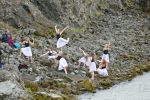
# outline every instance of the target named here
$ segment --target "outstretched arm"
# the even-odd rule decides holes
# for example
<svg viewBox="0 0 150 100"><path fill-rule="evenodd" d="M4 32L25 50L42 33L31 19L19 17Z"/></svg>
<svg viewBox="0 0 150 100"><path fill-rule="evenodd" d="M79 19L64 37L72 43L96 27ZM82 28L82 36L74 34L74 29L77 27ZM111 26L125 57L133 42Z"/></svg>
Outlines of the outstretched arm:
<svg viewBox="0 0 150 100"><path fill-rule="evenodd" d="M46 53L40 56L41 57L46 55L50 52L46 52Z"/></svg>
<svg viewBox="0 0 150 100"><path fill-rule="evenodd" d="M60 33L60 35L68 28L70 27L68 26L66 26Z"/></svg>

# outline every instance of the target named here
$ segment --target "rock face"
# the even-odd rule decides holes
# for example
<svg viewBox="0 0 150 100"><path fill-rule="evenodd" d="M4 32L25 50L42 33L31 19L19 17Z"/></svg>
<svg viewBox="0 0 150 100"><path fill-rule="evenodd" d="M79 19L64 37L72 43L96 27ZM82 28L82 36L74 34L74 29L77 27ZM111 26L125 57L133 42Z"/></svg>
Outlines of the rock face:
<svg viewBox="0 0 150 100"><path fill-rule="evenodd" d="M38 31L42 31L44 32L48 31L48 28L51 28L56 23L62 25L66 25L68 24L72 26L80 26L90 17L96 14L100 14L98 10L99 9L107 9L114 8L125 9L125 7L134 7L138 8L139 6L137 5L141 4L142 8L145 3L146 6L147 7L142 9L149 9L149 2L147 1L136 0L136 2L133 0L12 0L1 0L0 3L0 20L13 26L17 28L23 28L30 27L38 29ZM136 3L136 7L135 5Z"/></svg>
<svg viewBox="0 0 150 100"><path fill-rule="evenodd" d="M4 70L1 69L0 72L1 77L0 78L1 78L0 81L0 99L6 100L11 99L18 99L16 98L20 99L23 98L21 99L26 98L26 99L28 98L28 94L24 91L22 86L19 84L22 84L16 81L20 79L17 78L19 77L17 73L15 72L10 73L10 71Z"/></svg>
<svg viewBox="0 0 150 100"><path fill-rule="evenodd" d="M107 88L121 81L125 80L129 80L135 76L142 73L144 71L149 71L150 69L149 59L150 53L150 23L149 25L150 19L149 15L142 12L139 3L143 0L137 0L134 2L131 0L0 0L0 21L6 23L15 27L16 28L23 28L24 30L17 30L14 32L12 32L13 37L17 39L18 41L22 41L26 36L35 38L35 44L32 48L34 62L29 64L28 59L19 57L19 49L15 49L10 47L5 43L0 43L0 47L3 52L2 56L2 60L4 63L4 68L0 72L0 88L4 88L0 92L0 98L7 99L26 97L24 98L28 100L28 93L35 93L36 98L40 98L42 100L42 98L51 99L51 98L63 100L61 95L52 95L55 94L76 95L81 93L83 91L89 91L94 92L95 88L103 89ZM79 47L85 50L86 53L95 52L99 60L103 52L103 45L109 41L111 44L110 57L109 70L108 68L109 76L107 77L101 77L97 74L95 74L95 80L93 85L87 78L87 76L90 76L86 68L81 68L81 70L76 69L78 64L78 60L82 55L81 50L80 52ZM56 40L53 36L54 32L52 28L56 23L60 26L64 26L68 24L72 27L68 30L64 32L66 32L63 38L70 38L69 44L63 48L64 56L68 63L69 67L69 71L67 76L63 73L56 71L57 67L52 59L51 61L47 60L47 57L38 57L42 54L46 52L49 47L55 50L59 50L56 47ZM20 72L18 71L19 59L23 59L25 62L32 70L31 72L25 69ZM50 34L43 37L38 35L41 34L51 30ZM31 34L21 34L25 32ZM20 78L25 82L20 82ZM4 32L0 30L0 34ZM23 83L25 85L19 85ZM25 90L28 90L27 94ZM8 86L10 87L8 90ZM97 65L98 68L98 62Z"/></svg>

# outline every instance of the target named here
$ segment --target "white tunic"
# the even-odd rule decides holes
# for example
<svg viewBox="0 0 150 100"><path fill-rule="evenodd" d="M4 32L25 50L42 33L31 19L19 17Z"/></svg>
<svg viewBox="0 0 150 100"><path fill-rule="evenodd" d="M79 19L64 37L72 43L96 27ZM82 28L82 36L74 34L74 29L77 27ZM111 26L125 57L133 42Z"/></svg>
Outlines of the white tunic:
<svg viewBox="0 0 150 100"><path fill-rule="evenodd" d="M104 76L108 76L108 72L106 68L102 69L98 68L97 71L100 75Z"/></svg>
<svg viewBox="0 0 150 100"><path fill-rule="evenodd" d="M32 55L31 47L25 47L20 49L22 50L21 51L25 56L29 57L33 56Z"/></svg>
<svg viewBox="0 0 150 100"><path fill-rule="evenodd" d="M62 57L59 61L59 65L58 70L63 70L65 68L63 67L68 67L67 61L63 58Z"/></svg>
<svg viewBox="0 0 150 100"><path fill-rule="evenodd" d="M87 60L85 57L81 57L79 60L79 62L81 62L85 64L87 65L85 66L90 66L91 62L90 57L87 57Z"/></svg>
<svg viewBox="0 0 150 100"><path fill-rule="evenodd" d="M57 41L57 48L60 48L66 45L66 43L67 45L69 41L69 37L67 40L60 37Z"/></svg>
<svg viewBox="0 0 150 100"><path fill-rule="evenodd" d="M105 61L109 63L109 54L103 54L102 57L102 59L107 60Z"/></svg>
<svg viewBox="0 0 150 100"><path fill-rule="evenodd" d="M96 70L96 66L95 62L91 62L91 63L89 67L89 72L97 71Z"/></svg>

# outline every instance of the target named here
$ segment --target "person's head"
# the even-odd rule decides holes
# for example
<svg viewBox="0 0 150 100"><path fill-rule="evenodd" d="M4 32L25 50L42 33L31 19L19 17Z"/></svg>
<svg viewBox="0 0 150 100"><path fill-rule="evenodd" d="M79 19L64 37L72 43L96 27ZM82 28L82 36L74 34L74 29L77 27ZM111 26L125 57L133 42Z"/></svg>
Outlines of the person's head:
<svg viewBox="0 0 150 100"><path fill-rule="evenodd" d="M96 54L92 52L90 55L92 57L92 61L95 61L96 57Z"/></svg>
<svg viewBox="0 0 150 100"><path fill-rule="evenodd" d="M106 66L107 64L107 63L105 59L102 59L100 63L100 66Z"/></svg>
<svg viewBox="0 0 150 100"><path fill-rule="evenodd" d="M9 30L7 28L5 32L8 33L9 33Z"/></svg>

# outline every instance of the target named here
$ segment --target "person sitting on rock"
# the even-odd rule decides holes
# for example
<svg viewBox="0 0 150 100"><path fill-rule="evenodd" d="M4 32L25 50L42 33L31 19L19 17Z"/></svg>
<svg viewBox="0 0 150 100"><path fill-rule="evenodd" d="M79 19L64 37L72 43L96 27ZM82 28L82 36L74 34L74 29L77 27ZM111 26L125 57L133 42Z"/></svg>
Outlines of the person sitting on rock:
<svg viewBox="0 0 150 100"><path fill-rule="evenodd" d="M110 50L110 42L106 44L105 44L103 49L103 53L101 58L103 59L101 60L105 59L107 67L108 67L109 59L109 55L108 51Z"/></svg>
<svg viewBox="0 0 150 100"><path fill-rule="evenodd" d="M91 80L94 80L94 71L96 71L96 65L95 61L96 57L95 53L92 53L91 56L92 57L91 62L89 66L89 71L91 74Z"/></svg>
<svg viewBox="0 0 150 100"><path fill-rule="evenodd" d="M90 65L92 57L91 59L91 56L88 54L84 52L86 51L84 51L80 48L79 48L82 52L83 53L83 57L80 58L78 62L79 62L78 67L79 68L82 62L84 64L83 67L85 67L85 65L88 66Z"/></svg>
<svg viewBox="0 0 150 100"><path fill-rule="evenodd" d="M8 38L7 41L8 45L12 47L14 42L11 34L8 34Z"/></svg>
<svg viewBox="0 0 150 100"><path fill-rule="evenodd" d="M28 39L24 41L21 43L25 46L24 47L20 49L20 55L21 57L22 53L27 57L28 57L30 62L32 62L32 53L30 45L34 45L34 39L30 38L26 38Z"/></svg>
<svg viewBox="0 0 150 100"><path fill-rule="evenodd" d="M107 65L107 63L105 59L103 59L100 61L99 68L97 70L98 73L103 76L108 76Z"/></svg>
<svg viewBox="0 0 150 100"><path fill-rule="evenodd" d="M7 43L9 31L8 29L4 32L6 33L3 33L1 38L2 42L3 42Z"/></svg>
<svg viewBox="0 0 150 100"><path fill-rule="evenodd" d="M67 70L68 66L68 64L65 58L62 57L62 52L63 51L59 52L59 54L56 59L60 62L59 63L58 71L60 71L64 70L65 74L68 74Z"/></svg>
<svg viewBox="0 0 150 100"><path fill-rule="evenodd" d="M68 44L69 40L69 38L67 38L67 40L61 37L62 33L68 28L70 27L68 26L67 26L62 30L58 29L56 24L55 28L57 40L57 48L61 48L67 44Z"/></svg>
<svg viewBox="0 0 150 100"><path fill-rule="evenodd" d="M47 52L39 57L42 57L46 55L48 55L48 59L53 59L57 58L57 52L53 50L52 50L49 48Z"/></svg>

